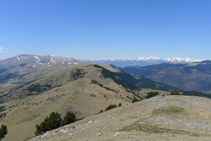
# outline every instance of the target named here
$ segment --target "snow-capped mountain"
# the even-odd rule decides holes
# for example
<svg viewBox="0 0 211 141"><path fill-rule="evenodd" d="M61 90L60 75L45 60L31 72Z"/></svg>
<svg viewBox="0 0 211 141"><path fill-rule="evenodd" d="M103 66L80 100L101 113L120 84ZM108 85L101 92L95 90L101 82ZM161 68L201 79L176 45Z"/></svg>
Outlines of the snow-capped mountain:
<svg viewBox="0 0 211 141"><path fill-rule="evenodd" d="M2 89L2 87L1 86L5 84L7 86L15 86L27 83L38 79L48 74L52 73L80 64L79 62L72 58L68 58L60 57L53 55L37 56L39 55L30 55L22 54L24 55L20 55L0 61L0 89Z"/></svg>
<svg viewBox="0 0 211 141"><path fill-rule="evenodd" d="M106 58L94 59L86 60L86 61L98 63L107 63L115 65L120 67L133 66L142 66L158 64L163 63L185 63L200 62L206 60L204 59L199 59L183 58L170 58L154 57L140 57L138 58Z"/></svg>
<svg viewBox="0 0 211 141"><path fill-rule="evenodd" d="M62 65L66 65L77 64L77 61L75 59L71 58L59 57L60 56L50 55L40 56L36 55L32 55L22 54L24 55L19 55L14 57L3 60L0 61L0 67L7 67L20 65L21 66L31 67L35 68L36 67L45 66L49 67L54 66L59 64Z"/></svg>

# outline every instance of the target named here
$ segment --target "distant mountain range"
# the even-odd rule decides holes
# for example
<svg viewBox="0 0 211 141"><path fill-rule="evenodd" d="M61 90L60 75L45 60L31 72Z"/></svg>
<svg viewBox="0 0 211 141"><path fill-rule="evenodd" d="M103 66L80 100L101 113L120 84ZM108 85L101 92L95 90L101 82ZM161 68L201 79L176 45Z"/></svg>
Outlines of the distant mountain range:
<svg viewBox="0 0 211 141"><path fill-rule="evenodd" d="M196 63L177 64L167 63L155 65L146 66L142 67L138 66L128 67L123 68L124 71L128 73L137 78L146 78L159 82L173 86L179 88L183 90L194 91L198 91L207 93L211 94L211 61L207 60L208 61L204 61Z"/></svg>
<svg viewBox="0 0 211 141"><path fill-rule="evenodd" d="M58 64L67 64L69 65L74 62L78 62L74 59L72 58L58 57L60 56L50 55L41 56L35 55L31 55L24 54L20 55L3 60L0 60L0 67L9 68L11 68L13 66L18 66L16 65L22 66L20 67L26 66L30 67L35 68L39 66L45 66L49 67L54 66Z"/></svg>
<svg viewBox="0 0 211 141"><path fill-rule="evenodd" d="M131 66L144 66L157 64L166 63L185 63L200 62L205 60L203 59L199 59L183 58L170 58L154 57L140 57L138 58L111 58L103 59L105 58L98 59L82 60L82 62L88 62L101 63L105 63L112 64L116 66L122 67Z"/></svg>
<svg viewBox="0 0 211 141"><path fill-rule="evenodd" d="M56 72L67 68L72 67L83 64L87 64L87 62L82 62L75 60L77 59L71 58L60 57L53 55L47 55L43 56L22 54L14 57L3 60L0 60L0 95L8 92L11 88L20 86L41 78L48 74ZM209 64L210 61L204 61L199 59L195 59L185 58L187 59L179 58L170 58L148 57L142 57L138 58L122 58L100 59L97 60L93 59L87 61L94 63L105 63L112 64L116 66L127 66L123 70L136 77L141 78L145 78L149 79L179 88L183 90L195 90L203 92L209 92L204 89L210 89L207 82L210 76L206 74L207 75L206 79L204 78L195 78L195 73L187 75L192 79L186 78L182 78L187 82L190 80L193 81L182 85L175 82L179 77L171 78L171 81L164 76L162 78L158 73L159 78L154 76L159 72L154 72L154 68L161 66L166 66L159 70L165 72L169 71L170 67L165 67L167 66L189 66L193 64L197 64L199 63L191 63L194 62L198 62L203 61L199 64ZM148 75L142 74L144 72L138 72L139 68L141 70L146 69L147 74L151 71L155 73L152 78L152 74ZM153 64L160 64L155 66L143 67L140 66L146 66ZM182 70L178 70L177 74L178 73L182 74ZM175 71L169 72L174 76ZM135 65L140 67L129 67ZM200 81L200 85L198 85L197 81ZM165 64L166 62L170 62L170 64ZM203 68L209 72L209 69ZM194 83L195 85L191 84L189 83ZM201 88L202 86L207 88ZM180 76L183 77L183 75Z"/></svg>
<svg viewBox="0 0 211 141"><path fill-rule="evenodd" d="M79 62L72 58L68 58L60 57L53 55L37 56L39 55L32 55L22 54L24 55L19 55L14 57L3 60L0 60L0 93L6 89L10 89L12 87L21 85L38 79L50 73L52 73L69 67L78 65L80 63Z"/></svg>

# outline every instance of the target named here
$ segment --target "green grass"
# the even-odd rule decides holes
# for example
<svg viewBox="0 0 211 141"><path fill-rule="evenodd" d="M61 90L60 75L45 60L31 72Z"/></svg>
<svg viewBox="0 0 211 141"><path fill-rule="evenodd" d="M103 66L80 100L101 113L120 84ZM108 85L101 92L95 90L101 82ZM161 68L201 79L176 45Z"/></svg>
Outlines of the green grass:
<svg viewBox="0 0 211 141"><path fill-rule="evenodd" d="M180 107L172 106L168 107L167 107L156 109L152 112L152 114L157 115L180 115L183 114L181 115L187 114L187 113L184 108Z"/></svg>
<svg viewBox="0 0 211 141"><path fill-rule="evenodd" d="M196 133L180 129L174 129L166 127L162 127L154 125L150 125L149 123L143 123L139 124L135 123L129 126L124 127L121 131L126 131L128 132L133 130L138 131L140 131L148 133L155 133L160 134L164 133L171 134L186 134L194 136L196 136Z"/></svg>

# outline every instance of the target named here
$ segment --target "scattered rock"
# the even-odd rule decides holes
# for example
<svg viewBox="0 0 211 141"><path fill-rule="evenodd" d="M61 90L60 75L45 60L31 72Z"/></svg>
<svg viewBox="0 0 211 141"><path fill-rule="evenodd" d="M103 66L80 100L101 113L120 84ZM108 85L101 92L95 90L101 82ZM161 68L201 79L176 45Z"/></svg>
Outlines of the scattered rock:
<svg viewBox="0 0 211 141"><path fill-rule="evenodd" d="M115 138L117 136L121 133L118 132L117 131L114 135Z"/></svg>
<svg viewBox="0 0 211 141"><path fill-rule="evenodd" d="M89 121L88 124L92 123L94 121Z"/></svg>

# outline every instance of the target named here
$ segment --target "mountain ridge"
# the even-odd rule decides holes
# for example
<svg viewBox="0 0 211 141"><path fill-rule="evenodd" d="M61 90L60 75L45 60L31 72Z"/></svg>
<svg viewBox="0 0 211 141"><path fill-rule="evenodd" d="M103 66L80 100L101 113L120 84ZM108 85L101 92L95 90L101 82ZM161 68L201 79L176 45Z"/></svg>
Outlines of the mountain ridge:
<svg viewBox="0 0 211 141"><path fill-rule="evenodd" d="M145 66L141 67L139 66L127 67L123 68L123 70L135 77L138 78L146 78L159 82L173 86L182 89L180 90L191 91L198 91L206 93L211 93L211 87L210 89L211 83L211 61L203 61L201 62L197 62L185 64L177 63L178 64L167 63Z"/></svg>
<svg viewBox="0 0 211 141"><path fill-rule="evenodd" d="M0 92L1 95L2 91L7 90L14 87L19 86L38 79L48 74L56 72L66 68L76 66L81 63L72 58L56 57L58 56L51 55L47 55L43 56L33 55L24 54L20 55L3 60L0 61ZM84 63L82 63L82 64L86 64Z"/></svg>
<svg viewBox="0 0 211 141"><path fill-rule="evenodd" d="M24 96L37 95L46 91L48 91L55 88L60 87L66 83L69 83L76 80L81 78L88 77L87 74L86 68L94 68L99 70L103 78L108 78L115 82L116 84L120 85L124 88L127 89L135 95L133 96L139 96L133 92L131 91L136 90L140 90L143 88L147 88L166 91L178 90L177 88L151 80L144 78L136 79L130 75L124 72L119 70L115 72L113 72L99 65L95 64L90 64L88 65L84 65L76 67L70 68L65 69L44 77L38 80L22 86L20 87L14 88L7 93L3 96L1 96L1 100L0 102L7 102L8 98L17 99L24 97ZM94 79L95 78L91 78L94 80L91 82L101 86L102 84ZM62 77L63 79L61 82L59 81ZM65 74L68 77L64 77Z"/></svg>
<svg viewBox="0 0 211 141"><path fill-rule="evenodd" d="M206 60L204 59L200 59L182 58L174 58L156 57L144 57L134 58L130 57L132 58L103 58L97 59L81 60L82 62L86 62L103 63L107 63L115 65L120 67L133 66L144 66L157 64L166 63L185 63L200 62Z"/></svg>

